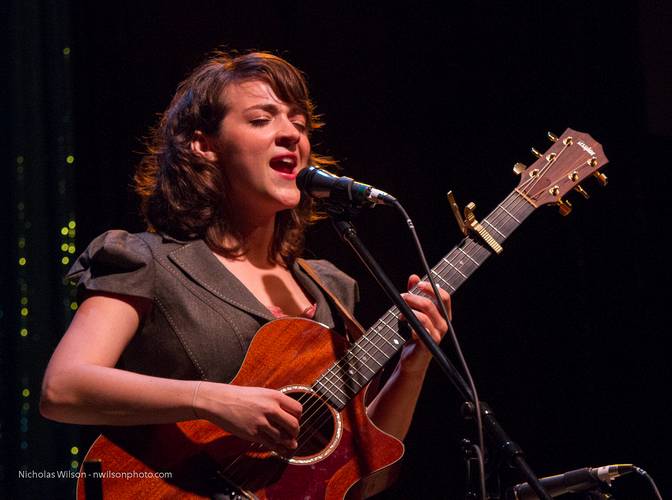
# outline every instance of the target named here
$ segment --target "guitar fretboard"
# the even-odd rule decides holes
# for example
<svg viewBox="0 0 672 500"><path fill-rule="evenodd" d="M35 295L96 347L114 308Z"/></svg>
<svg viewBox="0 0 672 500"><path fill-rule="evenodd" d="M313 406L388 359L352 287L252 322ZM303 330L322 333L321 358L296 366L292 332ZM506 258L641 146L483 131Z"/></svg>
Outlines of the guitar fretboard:
<svg viewBox="0 0 672 500"><path fill-rule="evenodd" d="M360 339L356 341L340 359L315 381L313 388L339 410L343 409L352 398L364 388L395 354L403 347L405 340L399 329L400 312L395 306L388 310ZM431 270L433 276L439 286L452 294L482 265L493 252L486 244L470 234L466 237ZM502 244L525 219L534 211L535 207L515 190L480 223L498 243ZM417 294L417 288L411 291Z"/></svg>

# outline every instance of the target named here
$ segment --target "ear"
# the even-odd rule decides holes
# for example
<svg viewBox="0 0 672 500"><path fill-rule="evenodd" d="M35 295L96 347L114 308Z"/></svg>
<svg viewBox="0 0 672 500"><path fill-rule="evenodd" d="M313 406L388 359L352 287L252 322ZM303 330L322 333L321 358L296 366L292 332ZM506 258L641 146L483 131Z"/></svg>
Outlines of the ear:
<svg viewBox="0 0 672 500"><path fill-rule="evenodd" d="M210 138L204 134L199 130L194 132L194 136L190 144L191 151L197 155L209 161L214 162L217 160L217 154L212 146Z"/></svg>

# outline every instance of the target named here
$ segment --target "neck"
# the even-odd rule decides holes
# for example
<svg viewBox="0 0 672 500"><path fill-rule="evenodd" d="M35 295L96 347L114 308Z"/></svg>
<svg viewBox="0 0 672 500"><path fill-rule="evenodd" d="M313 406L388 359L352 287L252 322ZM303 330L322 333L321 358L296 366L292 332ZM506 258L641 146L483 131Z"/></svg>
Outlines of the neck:
<svg viewBox="0 0 672 500"><path fill-rule="evenodd" d="M276 213L269 217L261 217L253 219L247 217L235 221L235 224L237 236L230 235L226 237L225 242L228 246L240 245L242 252L241 256L234 260L244 260L249 262L256 267L265 268L276 264L270 261L269 253L273 240L275 225Z"/></svg>

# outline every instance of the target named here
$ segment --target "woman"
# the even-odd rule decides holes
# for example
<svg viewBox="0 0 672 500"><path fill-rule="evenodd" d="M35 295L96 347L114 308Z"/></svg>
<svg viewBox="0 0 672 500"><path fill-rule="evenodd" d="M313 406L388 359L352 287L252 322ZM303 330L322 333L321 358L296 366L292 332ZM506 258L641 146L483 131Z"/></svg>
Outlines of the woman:
<svg viewBox="0 0 672 500"><path fill-rule="evenodd" d="M314 218L312 200L302 197L295 184L296 173L310 164L324 165L329 162L311 152L309 135L318 126L302 74L283 59L261 52L232 57L219 52L194 71L181 85L152 135L148 151L135 176L136 187L150 231L138 234L112 230L95 239L74 265L69 276L78 280L82 299L74 319L54 353L44 376L40 412L49 419L76 424L125 425L168 423L203 418L235 435L287 455L297 448L301 403L273 389L230 385L259 326L283 315L309 317L331 326L339 322L319 286L296 265L306 227ZM412 339L403 349L398 365L367 410L371 419L383 430L401 439L406 435L430 356L422 344ZM356 299L356 283L326 261L311 262L321 281L351 310ZM432 299L408 293L404 297L437 342L448 328ZM420 290L431 296L429 284L420 283ZM418 284L418 276L410 276L409 288ZM442 300L449 306L449 295L443 291Z"/></svg>

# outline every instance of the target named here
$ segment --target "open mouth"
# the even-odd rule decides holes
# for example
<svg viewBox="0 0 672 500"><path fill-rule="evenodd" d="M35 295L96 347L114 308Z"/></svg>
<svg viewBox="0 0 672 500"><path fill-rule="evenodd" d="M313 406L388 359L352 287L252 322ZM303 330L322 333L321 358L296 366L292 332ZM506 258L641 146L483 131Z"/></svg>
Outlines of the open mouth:
<svg viewBox="0 0 672 500"><path fill-rule="evenodd" d="M275 170L281 173L287 174L291 174L293 173L297 163L296 157L292 155L285 155L272 158L270 162L270 167Z"/></svg>

